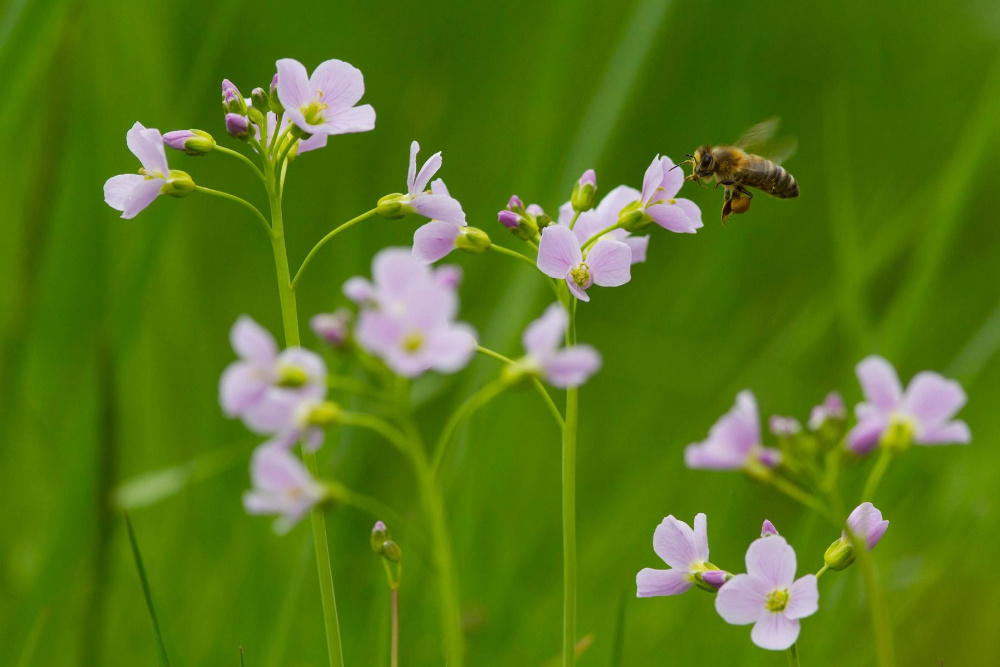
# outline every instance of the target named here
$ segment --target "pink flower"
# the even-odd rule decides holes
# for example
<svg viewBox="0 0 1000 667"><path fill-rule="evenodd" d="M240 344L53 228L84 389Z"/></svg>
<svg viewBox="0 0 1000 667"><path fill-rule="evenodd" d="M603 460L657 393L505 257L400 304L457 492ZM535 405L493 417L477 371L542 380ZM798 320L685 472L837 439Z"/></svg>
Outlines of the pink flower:
<svg viewBox="0 0 1000 667"><path fill-rule="evenodd" d="M700 572L716 571L716 567L708 563L709 551L707 535L707 522L705 513L700 513L695 516L693 530L686 523L669 516L664 519L654 532L653 545L654 551L672 569L662 570L647 568L640 571L636 576L637 597L648 597L674 595L686 592L696 581L695 575Z"/></svg>
<svg viewBox="0 0 1000 667"><path fill-rule="evenodd" d="M320 64L310 77L302 64L293 59L282 59L277 61L278 97L289 119L305 133L331 135L369 131L375 128L375 112L371 105L354 106L364 94L364 80L360 70L340 60L328 60Z"/></svg>
<svg viewBox="0 0 1000 667"><path fill-rule="evenodd" d="M272 514L280 516L274 525L276 533L284 533L291 529L310 509L325 498L326 492L322 484L316 481L306 468L293 454L282 448L265 445L255 450L251 463L252 489L244 494L243 500L246 511L251 515Z"/></svg>
<svg viewBox="0 0 1000 667"><path fill-rule="evenodd" d="M717 611L726 622L736 625L754 624L751 634L752 641L761 648L772 650L785 650L795 643L800 631L800 619L817 612L819 595L815 575L809 574L795 580L796 562L795 552L782 536L774 536L757 539L750 546L746 554L747 574L738 574L728 581L718 592L715 603Z"/></svg>
<svg viewBox="0 0 1000 667"><path fill-rule="evenodd" d="M563 307L558 303L552 303L541 317L528 325L524 332L522 339L527 355L521 362L528 369L536 373L555 386L562 388L578 386L582 384L601 367L602 360L600 355L592 346L581 344L560 349L568 324L568 317Z"/></svg>
<svg viewBox="0 0 1000 667"><path fill-rule="evenodd" d="M383 197L379 204L380 210L384 207L393 214L389 217L399 217L414 212L435 221L447 222L459 227L466 225L466 217L460 203L449 195L447 189L439 179L437 188L427 192L428 183L442 166L442 159L440 151L431 156L422 166L418 172L416 166L416 158L419 151L419 143L413 140L410 150L407 184L407 193L403 195L396 194Z"/></svg>
<svg viewBox="0 0 1000 667"><path fill-rule="evenodd" d="M620 212L630 204L639 200L640 192L623 184L612 190L604 197L595 209L581 213L573 227L573 231L581 245L587 242L591 237L604 231L618 222ZM618 228L601 235L601 240L611 240L620 241L629 246L632 252L631 264L645 262L649 240L649 236L632 236L626 229ZM571 202L568 202L559 208L558 224L568 227L575 213Z"/></svg>
<svg viewBox="0 0 1000 667"><path fill-rule="evenodd" d="M808 424L808 428L813 431L819 430L828 420L843 421L846 417L846 411L843 399L838 392L830 392L821 404L814 407L811 412Z"/></svg>
<svg viewBox="0 0 1000 667"><path fill-rule="evenodd" d="M639 209L660 226L678 233L694 233L703 226L700 210L691 200L675 198L684 182L684 175L681 169L672 169L675 165L670 158L657 156L648 167L644 177Z"/></svg>
<svg viewBox="0 0 1000 667"><path fill-rule="evenodd" d="M965 421L951 419L966 403L966 396L960 384L933 372L925 371L917 374L904 392L896 371L885 359L871 355L858 364L856 371L866 399L856 407L857 425L848 433L847 447L859 455L867 454L886 438L890 436L896 446L905 446L911 442L922 445L932 445L952 443L967 444L972 438Z"/></svg>
<svg viewBox="0 0 1000 667"><path fill-rule="evenodd" d="M780 461L780 452L775 449L763 447L761 443L761 431L756 401L751 391L745 390L738 394L735 406L725 415L716 422L705 441L688 445L685 451L685 465L693 469L736 470L758 463L768 467L775 467Z"/></svg>
<svg viewBox="0 0 1000 667"><path fill-rule="evenodd" d="M543 230L539 246L537 266L545 274L553 278L565 279L571 293L582 301L590 301L586 289L595 284L608 287L620 286L630 281L631 249L621 241L601 240L591 246L585 256L577 236L567 227L559 225L550 225Z"/></svg>
<svg viewBox="0 0 1000 667"><path fill-rule="evenodd" d="M225 414L230 417L240 417L251 431L263 434L278 434L298 426L301 420L297 419L305 406L311 406L323 399L327 392L325 363L318 355L298 347L289 348L279 353L275 339L249 316L241 316L231 330L230 339L234 350L241 358L227 367L220 380L220 403Z"/></svg>
<svg viewBox="0 0 1000 667"><path fill-rule="evenodd" d="M417 229L414 234L413 251L414 256L427 263L433 263L446 256L457 247L457 242L462 230L466 225L463 214L461 222L438 220L432 220ZM437 179L431 183L431 190L432 196L440 196L451 199L447 188L441 179Z"/></svg>
<svg viewBox="0 0 1000 667"><path fill-rule="evenodd" d="M167 184L170 174L161 134L158 130L145 127L137 121L126 135L127 143L130 150L139 160L142 166L138 174L125 174L112 177L104 184L104 194L106 203L113 208L122 212L122 218L131 219L147 207L162 191Z"/></svg>
<svg viewBox="0 0 1000 667"><path fill-rule="evenodd" d="M351 279L344 291L361 298L362 308L355 334L362 347L381 358L394 372L407 377L415 377L430 369L448 373L462 369L474 353L477 345L475 332L468 324L454 322L458 303L453 272L432 269L416 258L407 249L389 248L378 253L373 261L374 284L361 279Z"/></svg>
<svg viewBox="0 0 1000 667"><path fill-rule="evenodd" d="M889 520L883 520L881 512L870 502L864 502L852 511L847 521L853 534L864 542L869 551L875 547L886 531L889 524ZM846 531L844 531L842 537L847 538Z"/></svg>

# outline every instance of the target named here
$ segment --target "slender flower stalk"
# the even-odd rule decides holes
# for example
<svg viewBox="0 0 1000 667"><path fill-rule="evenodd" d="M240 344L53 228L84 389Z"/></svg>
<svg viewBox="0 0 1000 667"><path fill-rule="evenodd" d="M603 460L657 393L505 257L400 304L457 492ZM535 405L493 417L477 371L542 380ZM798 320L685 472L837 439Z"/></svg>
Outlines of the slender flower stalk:
<svg viewBox="0 0 1000 667"><path fill-rule="evenodd" d="M563 563L564 591L563 620L563 667L572 667L575 663L576 625L577 572L576 522L575 516L576 504L576 457L579 409L579 388L571 385L566 391L565 423L563 428L562 475ZM569 297L569 324L565 333L566 346L570 347L576 345L576 299Z"/></svg>

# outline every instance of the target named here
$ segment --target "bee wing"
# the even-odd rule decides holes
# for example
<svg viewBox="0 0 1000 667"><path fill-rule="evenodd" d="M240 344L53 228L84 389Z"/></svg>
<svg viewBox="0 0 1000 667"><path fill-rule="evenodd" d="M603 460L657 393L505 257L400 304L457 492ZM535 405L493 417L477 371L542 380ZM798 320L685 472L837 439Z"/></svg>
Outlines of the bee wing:
<svg viewBox="0 0 1000 667"><path fill-rule="evenodd" d="M775 116L761 122L747 130L740 139L735 142L733 146L752 153L754 147L759 147L768 142L776 133L780 124L780 117Z"/></svg>
<svg viewBox="0 0 1000 667"><path fill-rule="evenodd" d="M792 136L785 136L767 143L757 154L774 162L779 165L794 155L798 147L798 139Z"/></svg>

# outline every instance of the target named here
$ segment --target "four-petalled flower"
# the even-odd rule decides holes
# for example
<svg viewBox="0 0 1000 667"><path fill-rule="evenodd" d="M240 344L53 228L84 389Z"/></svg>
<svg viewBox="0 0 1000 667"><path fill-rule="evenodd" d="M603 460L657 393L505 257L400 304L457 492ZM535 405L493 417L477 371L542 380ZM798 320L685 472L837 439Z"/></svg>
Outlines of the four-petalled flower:
<svg viewBox="0 0 1000 667"><path fill-rule="evenodd" d="M574 345L560 349L570 319L560 303L553 303L546 310L542 316L528 325L523 334L522 341L527 354L514 367L541 377L555 386L562 388L572 387L581 385L600 368L602 362L600 354L591 346L584 344Z"/></svg>
<svg viewBox="0 0 1000 667"><path fill-rule="evenodd" d="M770 468L776 466L780 461L780 451L762 446L760 422L756 401L751 391L745 390L738 394L734 407L714 424L705 441L688 445L684 452L685 464L690 468L724 470L744 469L760 465Z"/></svg>
<svg viewBox="0 0 1000 667"><path fill-rule="evenodd" d="M355 106L364 94L364 79L360 70L345 62L334 59L323 62L314 71L311 78L302 63L290 58L277 60L277 89L278 97L289 120L306 134L333 135L368 131L375 128L375 112L371 105Z"/></svg>
<svg viewBox="0 0 1000 667"><path fill-rule="evenodd" d="M131 219L147 207L160 194L182 194L182 192L173 192L172 187L190 190L186 186L194 187L188 175L181 171L170 172L164 148L163 138L157 129L144 127L140 122L136 122L126 135L128 148L139 160L142 166L138 174L125 174L112 177L104 184L104 194L106 203L113 208L122 212L121 218Z"/></svg>
<svg viewBox="0 0 1000 667"><path fill-rule="evenodd" d="M632 253L628 245L620 241L602 239L593 244L585 253L577 236L568 227L560 225L549 225L543 230L539 246L537 265L542 273L556 279L565 279L571 293L578 299L585 302L591 300L586 291L593 284L608 287L619 286L629 282Z"/></svg>
<svg viewBox="0 0 1000 667"><path fill-rule="evenodd" d="M637 597L649 597L682 594L698 583L698 576L706 572L721 572L715 566L708 562L709 552L707 533L707 521L705 513L700 513L695 516L693 530L688 524L668 515L654 531L653 546L655 553L672 569L662 570L645 568L636 575ZM716 588L714 580L710 577L709 584L712 588Z"/></svg>

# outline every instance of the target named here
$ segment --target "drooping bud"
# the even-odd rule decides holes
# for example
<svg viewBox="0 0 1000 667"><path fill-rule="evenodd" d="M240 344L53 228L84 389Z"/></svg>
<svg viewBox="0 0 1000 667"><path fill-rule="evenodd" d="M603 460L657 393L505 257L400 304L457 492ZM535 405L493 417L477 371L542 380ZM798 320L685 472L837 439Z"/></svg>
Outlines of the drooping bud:
<svg viewBox="0 0 1000 667"><path fill-rule="evenodd" d="M227 131L233 137L243 141L247 141L251 135L248 120L246 116L235 113L228 113L225 117L225 123Z"/></svg>
<svg viewBox="0 0 1000 667"><path fill-rule="evenodd" d="M587 211L593 208L596 198L597 186L595 170L589 168L575 184L571 196L571 203L574 211L578 213Z"/></svg>
<svg viewBox="0 0 1000 667"><path fill-rule="evenodd" d="M386 540L382 546L383 548L381 553L382 557L394 563L399 563L401 559L401 550L397 543L391 540Z"/></svg>
<svg viewBox="0 0 1000 667"><path fill-rule="evenodd" d="M456 242L456 248L464 252L471 254L483 254L491 247L492 243L487 233L480 229L470 226L462 227Z"/></svg>
<svg viewBox="0 0 1000 667"><path fill-rule="evenodd" d="M222 83L223 108L226 112L241 115L246 115L247 111L247 107L245 99L235 85L227 79L224 79Z"/></svg>
<svg viewBox="0 0 1000 667"><path fill-rule="evenodd" d="M400 219L406 216L408 212L405 202L406 195L395 193L384 196L378 200L376 208L378 214L387 219Z"/></svg>
<svg viewBox="0 0 1000 667"><path fill-rule="evenodd" d="M162 187L160 191L162 194L177 198L181 198L185 197L195 190L195 183L189 174L180 170L170 170L166 182Z"/></svg>
<svg viewBox="0 0 1000 667"><path fill-rule="evenodd" d="M349 335L349 325L353 318L351 311L346 308L340 308L332 313L320 313L311 318L310 325L313 332L322 340L334 347L340 347L345 343Z"/></svg>
<svg viewBox="0 0 1000 667"><path fill-rule="evenodd" d="M712 589L717 590L723 586L733 575L725 571L719 570L708 570L710 571L701 572L696 575L701 581L711 587Z"/></svg>
<svg viewBox="0 0 1000 667"><path fill-rule="evenodd" d="M269 91L269 109L277 115L279 116L283 113L284 109L278 96L278 76L276 73L272 79Z"/></svg>
<svg viewBox="0 0 1000 667"><path fill-rule="evenodd" d="M382 555L385 542L389 540L389 533L385 524L380 520L375 523L370 536L370 544L374 553Z"/></svg>
<svg viewBox="0 0 1000 667"><path fill-rule="evenodd" d="M269 95L262 87L255 87L251 93L252 106L264 114L270 111Z"/></svg>
<svg viewBox="0 0 1000 667"><path fill-rule="evenodd" d="M768 520L764 520L762 527L761 534L762 539L763 538L780 535L779 534L774 525Z"/></svg>
<svg viewBox="0 0 1000 667"><path fill-rule="evenodd" d="M212 151L216 144L215 140L209 133L199 130L179 130L169 132L163 135L164 144L172 149L182 151L189 155L197 156L206 154Z"/></svg>

